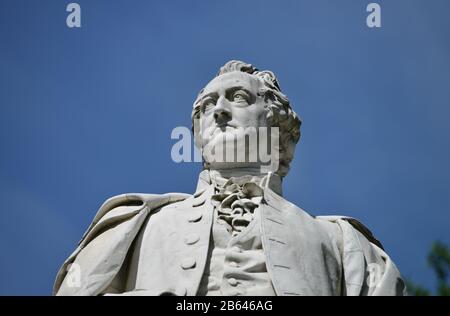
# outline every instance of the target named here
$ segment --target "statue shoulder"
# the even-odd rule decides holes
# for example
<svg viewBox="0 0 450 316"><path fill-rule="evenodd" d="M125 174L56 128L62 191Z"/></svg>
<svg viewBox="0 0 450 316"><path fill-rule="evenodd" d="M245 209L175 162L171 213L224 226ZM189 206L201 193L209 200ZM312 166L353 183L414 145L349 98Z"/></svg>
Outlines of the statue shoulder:
<svg viewBox="0 0 450 316"><path fill-rule="evenodd" d="M94 227L129 217L145 208L150 212L154 211L166 205L177 202L182 201L191 196L192 195L181 193L151 194L141 193L127 193L114 196L108 199L102 204L82 238L80 242L84 240L87 234L91 232Z"/></svg>
<svg viewBox="0 0 450 316"><path fill-rule="evenodd" d="M181 201L191 196L191 195L183 193L150 194L142 193L127 193L111 197L105 201L99 209L94 219L94 222L100 219L107 213L118 207L129 207L138 208L147 207L151 210L161 207L165 205Z"/></svg>
<svg viewBox="0 0 450 316"><path fill-rule="evenodd" d="M358 220L354 218L346 216L316 216L315 218L319 220L323 220L327 221L334 222L344 221L348 223L355 229L361 233L365 238L380 248L384 250L384 249L380 241L377 239L375 237L368 227Z"/></svg>

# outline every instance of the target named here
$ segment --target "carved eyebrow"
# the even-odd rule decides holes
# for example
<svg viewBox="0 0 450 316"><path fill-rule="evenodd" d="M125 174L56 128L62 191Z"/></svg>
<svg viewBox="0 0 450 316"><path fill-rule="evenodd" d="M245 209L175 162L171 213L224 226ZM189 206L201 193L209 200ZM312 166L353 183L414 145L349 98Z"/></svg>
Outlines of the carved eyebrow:
<svg viewBox="0 0 450 316"><path fill-rule="evenodd" d="M220 97L219 96L217 92L213 92L208 94L207 94L201 97L200 100L203 100L210 97L211 98L216 100Z"/></svg>
<svg viewBox="0 0 450 316"><path fill-rule="evenodd" d="M249 94L252 94L248 90L241 86L234 86L236 87L232 87L226 90L226 93L227 95L233 93L233 92L241 90Z"/></svg>
<svg viewBox="0 0 450 316"><path fill-rule="evenodd" d="M247 93L249 95L250 99L250 103L253 103L255 99L255 97L250 91L245 88L241 86L236 86L230 88L225 91L225 96L228 100L231 97L232 93L236 92L237 91L243 91ZM203 101L204 99L211 98L215 100L218 100L219 98L219 94L216 92L212 92L200 97L199 101Z"/></svg>

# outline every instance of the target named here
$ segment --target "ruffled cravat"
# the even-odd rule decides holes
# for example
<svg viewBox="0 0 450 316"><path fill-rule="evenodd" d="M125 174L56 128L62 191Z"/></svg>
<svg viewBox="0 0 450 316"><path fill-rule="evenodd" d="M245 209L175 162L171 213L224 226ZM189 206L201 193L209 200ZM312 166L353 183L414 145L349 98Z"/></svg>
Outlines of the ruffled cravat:
<svg viewBox="0 0 450 316"><path fill-rule="evenodd" d="M259 185L262 181L261 178L252 176L234 177L227 179L216 176L211 178L212 182L215 187L215 193L211 198L213 205L217 208L218 214L218 220L226 224L228 231L234 236L241 232L254 218L254 211L259 205L263 197L263 188Z"/></svg>

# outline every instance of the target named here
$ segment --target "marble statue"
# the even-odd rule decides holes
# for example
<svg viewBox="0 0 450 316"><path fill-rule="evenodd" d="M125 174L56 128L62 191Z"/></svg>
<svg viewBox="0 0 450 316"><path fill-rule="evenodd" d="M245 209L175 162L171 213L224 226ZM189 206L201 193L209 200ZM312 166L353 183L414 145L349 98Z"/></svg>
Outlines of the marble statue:
<svg viewBox="0 0 450 316"><path fill-rule="evenodd" d="M192 115L195 144L203 153L204 167L199 176L196 191L193 195L177 193L157 194L124 194L110 198L101 207L75 250L64 263L57 275L54 287L54 295L190 295L244 296L367 295L406 295L405 286L398 270L379 242L365 226L355 219L343 216L313 216L282 197L282 179L288 174L295 147L300 137L300 119L291 107L288 98L282 92L274 74L269 71L259 71L251 65L240 61L230 61L220 68L218 75L201 90L194 104ZM246 128L276 130L279 138L271 139L271 154L278 154L276 163L265 169L262 159L250 159L255 150L246 139ZM223 144L226 153L236 142L235 152L246 154L244 159L217 159L219 144ZM256 145L260 144L262 138L256 136Z"/></svg>

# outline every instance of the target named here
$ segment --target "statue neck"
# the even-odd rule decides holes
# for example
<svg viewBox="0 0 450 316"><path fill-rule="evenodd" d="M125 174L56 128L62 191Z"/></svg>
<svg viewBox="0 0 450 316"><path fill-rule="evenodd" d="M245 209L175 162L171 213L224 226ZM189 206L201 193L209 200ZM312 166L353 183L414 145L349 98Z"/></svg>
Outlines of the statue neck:
<svg viewBox="0 0 450 316"><path fill-rule="evenodd" d="M205 186L209 185L213 183L226 182L227 179L234 178L238 179L241 178L249 178L249 181L253 182L257 184L263 188L269 188L277 194L282 196L282 178L277 174L270 173L266 174L262 174L260 171L260 168L244 168L224 169L212 169L210 170L206 169L201 172L199 176L199 182L197 186L197 190L201 189Z"/></svg>

